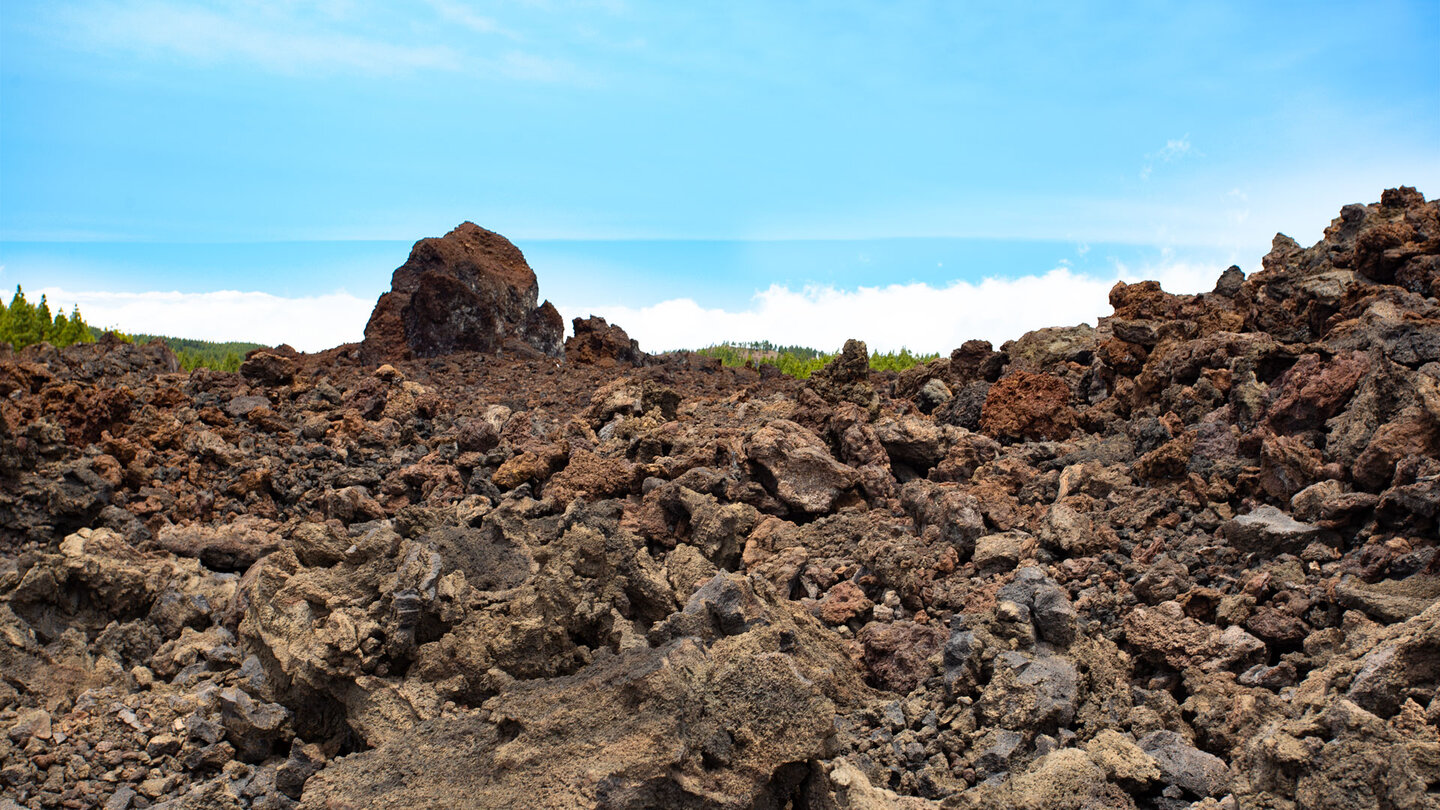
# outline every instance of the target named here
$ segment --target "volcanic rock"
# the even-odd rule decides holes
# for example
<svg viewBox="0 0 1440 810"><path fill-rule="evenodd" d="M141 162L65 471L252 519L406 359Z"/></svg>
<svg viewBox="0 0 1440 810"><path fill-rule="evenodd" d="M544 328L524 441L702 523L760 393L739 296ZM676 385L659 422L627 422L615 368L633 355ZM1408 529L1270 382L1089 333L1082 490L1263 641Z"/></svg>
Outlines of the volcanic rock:
<svg viewBox="0 0 1440 810"><path fill-rule="evenodd" d="M422 239L414 245L407 261L393 272L391 291L381 296L366 326L363 352L375 358L431 357L462 351L529 353L557 357L563 355L563 320L548 301L538 307L538 281L519 249L502 236L466 221L443 237Z"/></svg>
<svg viewBox="0 0 1440 810"><path fill-rule="evenodd" d="M646 355L640 350L638 342L631 339L620 326L608 324L604 318L592 316L586 319L574 318L572 322L574 335L565 341L565 357L570 362L586 363L611 366L643 366Z"/></svg>
<svg viewBox="0 0 1440 810"><path fill-rule="evenodd" d="M773 808L1394 808L1431 806L1440 765L1440 315L1435 306L1440 205L1398 188L1374 205L1347 206L1314 247L1279 236L1259 273L1226 270L1211 293L1175 296L1152 282L1115 285L1112 312L1092 327L1039 330L996 350L981 340L901 373L872 371L858 340L807 383L690 354L642 356L614 326L582 320L565 364L526 342L536 298L524 260L475 229L422 243L379 308L368 343L308 357L279 346L251 354L241 372L181 371L167 348L115 340L0 355L0 807L235 807L459 806ZM403 312L428 317L412 334L465 352L454 328L482 322L488 356L418 355Z"/></svg>

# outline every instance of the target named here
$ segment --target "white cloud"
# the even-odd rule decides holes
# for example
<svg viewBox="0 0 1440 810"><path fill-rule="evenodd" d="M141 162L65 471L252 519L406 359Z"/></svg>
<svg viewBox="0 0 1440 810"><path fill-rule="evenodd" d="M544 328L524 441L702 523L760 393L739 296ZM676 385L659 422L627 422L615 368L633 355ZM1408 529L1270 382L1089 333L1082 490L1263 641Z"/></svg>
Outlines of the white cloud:
<svg viewBox="0 0 1440 810"><path fill-rule="evenodd" d="M169 59L200 66L239 64L289 76L311 76L319 74L388 75L428 71L459 72L486 78L502 77L523 82L594 84L592 74L560 58L513 49L502 51L494 46L497 39L520 43L528 38L456 0L427 0L428 14L411 9L359 9L337 0L269 4L234 0L201 6L168 0L114 0L64 8L55 17L67 40L83 49L124 53L152 59Z"/></svg>
<svg viewBox="0 0 1440 810"><path fill-rule="evenodd" d="M245 4L206 8L160 0L144 0L137 2L96 5L71 10L63 16L73 36L87 46L136 52L144 55L177 58L206 65L228 62L247 62L271 71L288 74L330 71L381 74L421 69L457 69L459 60L451 49L433 44L409 46L338 30L332 18L323 26L315 26L293 7L261 7Z"/></svg>
<svg viewBox="0 0 1440 810"><path fill-rule="evenodd" d="M1168 139L1165 146L1158 150L1145 155L1145 163L1140 174L1141 180L1148 180L1152 173L1155 162L1168 163L1175 162L1193 154L1197 156L1201 153L1194 152L1188 133L1178 139Z"/></svg>
<svg viewBox="0 0 1440 810"><path fill-rule="evenodd" d="M1168 139L1165 147L1150 156L1165 162L1170 162L1179 159L1193 152L1188 134L1179 139Z"/></svg>
<svg viewBox="0 0 1440 810"><path fill-rule="evenodd" d="M767 340L828 350L840 347L847 338L864 339L873 351L891 351L906 347L914 351L947 353L968 339L985 338L997 346L1032 329L1094 322L1098 316L1109 314L1108 292L1117 280L1157 279L1168 292L1187 293L1211 289L1222 268L1177 262L1159 266L1132 269L1119 264L1114 275L1101 277L1079 274L1062 266L1042 275L939 286L912 284L847 290L812 286L797 291L777 285L755 294L749 307L736 311L703 307L690 298L674 299L643 307L559 305L565 320L595 314L621 326L649 352L697 347L728 341ZM341 291L321 296L289 298L258 292L75 292L51 287L26 292L33 301L44 293L54 311L68 311L76 303L89 324L134 332L218 341L245 341L274 345L284 342L309 353L360 340L375 301Z"/></svg>
<svg viewBox="0 0 1440 810"><path fill-rule="evenodd" d="M989 339L995 346L1035 328L1095 322L1096 317L1109 314L1108 292L1117 280L1135 281L1154 277L1168 292L1193 293L1211 289L1222 268L1176 263L1134 270L1120 266L1114 276L1103 278L1079 274L1061 266L1047 273L1010 279L988 279L977 284L958 282L942 287L914 284L841 290L829 287L808 287L798 291L776 285L755 295L749 308L737 311L703 307L691 299L675 299L644 307L610 306L560 306L566 318L596 314L622 327L649 352L698 347L728 341L769 340L776 343L804 345L827 350L837 348L848 338L864 339L873 351L893 351L905 347L915 351L947 353L968 339Z"/></svg>
<svg viewBox="0 0 1440 810"><path fill-rule="evenodd" d="M363 330L375 302L342 292L310 297L287 298L259 292L222 291L202 293L158 292L125 293L103 292L73 292L51 287L26 293L29 299L45 294L53 311L68 311L77 303L87 323L103 328L116 328L122 331L217 341L243 341L275 345L287 343L302 351L318 351L363 338Z"/></svg>
<svg viewBox="0 0 1440 810"><path fill-rule="evenodd" d="M499 34L514 39L519 39L518 35L503 28L494 18L479 14L464 3L447 0L426 0L432 8L444 20L482 34Z"/></svg>

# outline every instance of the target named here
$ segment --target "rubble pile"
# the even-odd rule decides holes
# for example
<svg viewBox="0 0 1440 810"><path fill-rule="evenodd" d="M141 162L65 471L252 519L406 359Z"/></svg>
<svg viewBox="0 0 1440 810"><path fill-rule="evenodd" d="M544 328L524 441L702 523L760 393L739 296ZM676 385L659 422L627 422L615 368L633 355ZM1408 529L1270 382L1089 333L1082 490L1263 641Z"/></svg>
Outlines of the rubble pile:
<svg viewBox="0 0 1440 810"><path fill-rule="evenodd" d="M1116 286L1099 324L1038 330L997 348L979 340L904 373L872 373L858 340L807 382L683 354L648 357L617 327L589 318L564 345L504 241L473 226L418 244L359 345L306 356L283 347L251 353L238 373L182 372L165 347L107 343L0 355L0 807L213 808L517 807L694 808L1131 808L1376 810L1440 805L1440 206L1403 187L1371 205L1348 205L1312 248L1279 235L1260 272L1225 271L1209 294L1172 296L1153 282ZM463 318L440 303L468 300Z"/></svg>

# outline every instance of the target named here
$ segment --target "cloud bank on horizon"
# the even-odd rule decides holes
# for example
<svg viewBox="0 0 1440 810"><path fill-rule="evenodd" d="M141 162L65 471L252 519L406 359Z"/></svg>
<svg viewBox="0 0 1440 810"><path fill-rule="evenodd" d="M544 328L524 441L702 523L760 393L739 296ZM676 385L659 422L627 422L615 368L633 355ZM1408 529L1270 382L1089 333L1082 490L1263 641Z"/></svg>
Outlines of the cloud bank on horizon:
<svg viewBox="0 0 1440 810"><path fill-rule="evenodd" d="M1166 291L1181 293L1209 291L1220 273L1210 268L1176 264L1137 272L1122 267L1114 278L1077 274L1062 266L1046 273L1006 279L989 278L977 283L957 282L948 285L904 284L846 290L814 285L798 290L776 285L756 294L750 307L738 311L703 307L690 298L674 299L643 307L611 306L585 312L557 305L566 316L594 314L620 325L648 351L702 347L718 343L768 340L781 345L801 345L828 351L837 349L849 338L863 339L871 351L910 351L945 354L970 339L987 339L995 346L1038 328L1095 323L1098 316L1109 315L1108 292L1117 281L1159 280Z"/></svg>
<svg viewBox="0 0 1440 810"><path fill-rule="evenodd" d="M1062 266L1043 274L939 286L922 283L846 289L816 285L798 289L777 285L756 293L748 307L737 309L706 307L689 298L674 298L643 307L556 304L566 320L595 314L621 326L649 352L700 348L726 341L764 341L832 350L850 338L864 339L872 350L947 353L968 339L987 339L997 346L1034 328L1090 322L1109 312L1107 294L1114 282L1156 278L1168 292L1207 291L1219 274L1214 268L1174 264L1136 271L1121 266L1113 278L1077 274ZM272 344L287 343L302 351L313 352L360 340L374 302L341 292L323 296L281 297L263 293L227 291L208 293L153 292L135 293L77 292L45 287L28 295L46 295L53 306L77 306L91 325L160 334L219 341L248 341Z"/></svg>
<svg viewBox="0 0 1440 810"><path fill-rule="evenodd" d="M302 351L313 352L360 339L374 303L343 292L317 296L283 297L260 292L220 291L203 293L70 291L54 287L26 290L27 299L37 300L44 294L55 311L67 311L77 305L87 323L98 328L221 342L237 341L278 345L284 342Z"/></svg>

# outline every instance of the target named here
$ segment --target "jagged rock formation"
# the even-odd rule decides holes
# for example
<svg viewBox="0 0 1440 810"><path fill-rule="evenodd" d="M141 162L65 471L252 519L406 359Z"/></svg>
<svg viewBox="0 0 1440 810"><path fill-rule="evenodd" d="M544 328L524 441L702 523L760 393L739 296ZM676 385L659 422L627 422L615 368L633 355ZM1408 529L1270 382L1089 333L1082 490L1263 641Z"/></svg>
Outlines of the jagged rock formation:
<svg viewBox="0 0 1440 810"><path fill-rule="evenodd" d="M608 324L604 318L593 316L584 319L576 318L572 319L573 335L565 341L565 356L569 362L614 366L634 366L643 365L647 356L620 326Z"/></svg>
<svg viewBox="0 0 1440 810"><path fill-rule="evenodd" d="M1370 206L1347 206L1318 244L1303 250L1283 236L1253 276L1231 267L1205 295L1169 295L1152 282L1117 286L1098 325L1038 330L998 348L976 340L905 374L871 373L860 341L808 383L679 354L620 361L629 342L604 323L585 322L583 362L460 354L378 365L346 351L306 357L280 349L252 354L239 374L181 373L163 346L31 347L0 362L0 807L339 808L345 807L1040 808L1432 808L1440 797L1440 382L1440 205L1400 188Z"/></svg>
<svg viewBox="0 0 1440 810"><path fill-rule="evenodd" d="M560 356L563 352L563 320L548 301L538 307L538 281L517 247L500 235L466 221L443 237L423 239L415 244L406 263L394 271L391 290L380 298L366 326L362 347L366 357L375 360L431 357L462 351L494 352L505 351Z"/></svg>

